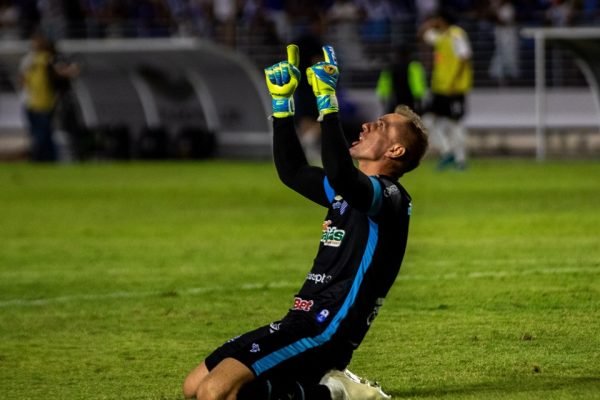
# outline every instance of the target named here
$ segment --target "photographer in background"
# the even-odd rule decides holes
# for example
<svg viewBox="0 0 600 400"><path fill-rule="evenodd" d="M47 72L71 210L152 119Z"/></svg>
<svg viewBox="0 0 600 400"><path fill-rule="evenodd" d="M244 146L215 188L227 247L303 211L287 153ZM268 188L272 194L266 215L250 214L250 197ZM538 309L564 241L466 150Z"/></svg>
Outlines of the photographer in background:
<svg viewBox="0 0 600 400"><path fill-rule="evenodd" d="M53 162L58 160L56 145L53 136L53 117L60 95L68 88L69 80L79 75L79 67L75 64L57 60L57 54L52 42L41 33L35 32L31 39L31 49L22 59L19 70L19 82L22 88L25 114L31 139L30 159L35 162Z"/></svg>

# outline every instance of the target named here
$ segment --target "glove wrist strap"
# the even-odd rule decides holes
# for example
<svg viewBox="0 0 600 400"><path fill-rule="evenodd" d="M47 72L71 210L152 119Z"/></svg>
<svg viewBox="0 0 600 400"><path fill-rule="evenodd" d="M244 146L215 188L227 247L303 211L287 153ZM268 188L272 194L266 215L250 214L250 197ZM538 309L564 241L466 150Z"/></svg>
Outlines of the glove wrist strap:
<svg viewBox="0 0 600 400"><path fill-rule="evenodd" d="M273 116L277 118L283 118L293 116L295 112L294 100L293 97L281 97L277 98L272 98L272 106Z"/></svg>
<svg viewBox="0 0 600 400"><path fill-rule="evenodd" d="M318 121L322 121L324 115L330 114L339 111L339 107L336 95L334 94L327 94L325 95L318 95L316 98L317 103L317 107L319 111L319 116Z"/></svg>

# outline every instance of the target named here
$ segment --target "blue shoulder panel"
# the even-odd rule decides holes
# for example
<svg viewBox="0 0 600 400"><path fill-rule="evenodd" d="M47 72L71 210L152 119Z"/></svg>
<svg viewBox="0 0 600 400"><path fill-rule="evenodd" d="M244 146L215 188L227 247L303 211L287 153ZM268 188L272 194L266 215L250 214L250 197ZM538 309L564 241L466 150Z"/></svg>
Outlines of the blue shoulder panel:
<svg viewBox="0 0 600 400"><path fill-rule="evenodd" d="M373 187L373 197L370 208L368 214L372 216L376 215L380 211L382 203L382 193L381 184L377 178L369 176Z"/></svg>
<svg viewBox="0 0 600 400"><path fill-rule="evenodd" d="M332 202L335 196L335 192L333 188L331 186L329 182L327 177L325 175L323 183L326 196L330 203Z"/></svg>

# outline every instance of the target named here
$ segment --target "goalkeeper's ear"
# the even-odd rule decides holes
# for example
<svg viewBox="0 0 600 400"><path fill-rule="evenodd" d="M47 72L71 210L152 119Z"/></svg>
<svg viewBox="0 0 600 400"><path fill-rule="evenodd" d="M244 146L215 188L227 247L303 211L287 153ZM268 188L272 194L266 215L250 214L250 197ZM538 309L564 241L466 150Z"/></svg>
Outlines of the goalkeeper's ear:
<svg viewBox="0 0 600 400"><path fill-rule="evenodd" d="M299 50L298 46L294 44L291 44L287 46L287 56L289 64L294 65L297 69L299 66Z"/></svg>

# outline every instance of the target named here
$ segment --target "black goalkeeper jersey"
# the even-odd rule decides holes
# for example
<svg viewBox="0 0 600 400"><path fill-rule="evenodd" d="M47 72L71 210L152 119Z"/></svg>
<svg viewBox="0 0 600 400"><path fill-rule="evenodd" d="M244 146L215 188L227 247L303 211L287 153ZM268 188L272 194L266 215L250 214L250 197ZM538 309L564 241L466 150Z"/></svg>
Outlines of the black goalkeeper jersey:
<svg viewBox="0 0 600 400"><path fill-rule="evenodd" d="M384 176L367 176L354 167L337 114L326 115L322 123L322 154L323 168L308 165L296 134L292 118L274 119L274 160L280 179L288 186L309 199L327 208L327 213L323 222L319 248L312 267L294 300L286 319L301 320L314 327L313 334L302 338L261 359L252 365L253 370L258 374L277 364L309 350L330 343L335 343L355 349L363 339L380 308L399 271L406 247L411 205L410 196L400 184Z"/></svg>
<svg viewBox="0 0 600 400"><path fill-rule="evenodd" d="M330 206L323 222L319 248L313 266L295 299L290 314L307 313L319 324L323 325L325 335L330 339L343 340L355 347L361 342L383 302L399 271L406 245L411 204L409 194L397 183L383 177L369 177L374 191L372 208L365 213L354 208L332 188L326 177L322 185Z"/></svg>

